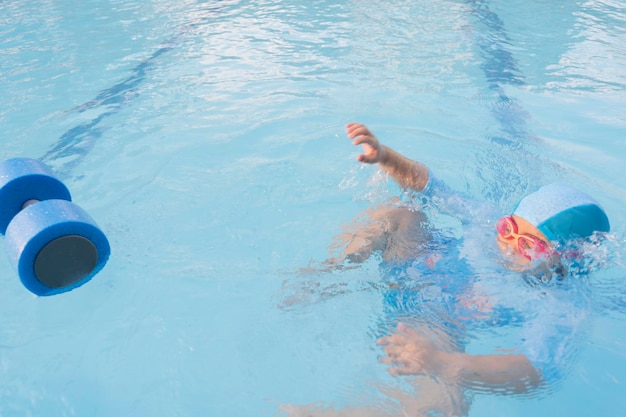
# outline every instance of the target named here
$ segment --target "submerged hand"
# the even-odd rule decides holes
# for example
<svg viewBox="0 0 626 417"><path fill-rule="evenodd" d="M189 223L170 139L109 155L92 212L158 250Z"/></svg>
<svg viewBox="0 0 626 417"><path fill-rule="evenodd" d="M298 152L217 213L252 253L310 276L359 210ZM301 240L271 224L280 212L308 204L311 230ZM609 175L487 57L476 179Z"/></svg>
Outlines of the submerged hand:
<svg viewBox="0 0 626 417"><path fill-rule="evenodd" d="M385 353L389 356L381 360L382 362L393 366L388 370L391 375L408 375L424 373L433 376L441 376L445 369L446 359L445 361L446 353L438 349L428 337L419 334L413 330L400 323L397 328L397 333L378 339L377 343L381 345L385 346Z"/></svg>
<svg viewBox="0 0 626 417"><path fill-rule="evenodd" d="M373 164L381 161L383 152L383 148L380 144L378 140L369 130L365 125L358 123L348 123L346 126L346 133L349 139L353 139L353 145L362 145L364 153L358 156L357 160L361 162Z"/></svg>

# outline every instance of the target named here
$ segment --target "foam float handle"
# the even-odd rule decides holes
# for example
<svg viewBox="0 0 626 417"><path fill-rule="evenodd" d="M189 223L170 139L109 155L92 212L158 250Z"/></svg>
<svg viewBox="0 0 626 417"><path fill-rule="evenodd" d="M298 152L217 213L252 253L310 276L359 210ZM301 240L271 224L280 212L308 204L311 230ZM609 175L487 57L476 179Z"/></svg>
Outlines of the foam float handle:
<svg viewBox="0 0 626 417"><path fill-rule="evenodd" d="M65 185L53 175L49 168L39 161L25 158L19 158L0 162L0 229L5 235L5 245L9 260L18 273L24 286L33 293L39 295L53 295L69 291L82 285L88 281L104 267L110 254L110 247L106 236L91 217L80 207L70 201L71 197Z"/></svg>

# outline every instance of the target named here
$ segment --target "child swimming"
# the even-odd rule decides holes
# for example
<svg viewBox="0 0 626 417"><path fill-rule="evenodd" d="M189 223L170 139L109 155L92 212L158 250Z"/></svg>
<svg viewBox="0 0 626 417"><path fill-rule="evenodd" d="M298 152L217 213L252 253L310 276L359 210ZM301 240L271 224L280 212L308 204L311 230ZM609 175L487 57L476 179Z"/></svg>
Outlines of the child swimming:
<svg viewBox="0 0 626 417"><path fill-rule="evenodd" d="M537 261L547 263L546 269L553 269L562 274L557 247L572 239L589 237L596 232L608 232L611 227L604 211L594 199L579 190L561 184L550 184L523 198L511 215L499 219L496 224L498 245L505 256L515 264L523 267ZM385 346L388 358L384 361L397 367L390 370L394 375L405 374L415 374L426 370L431 374L454 373L456 378L461 378L470 384L493 385L501 388L505 384L517 385L521 381L526 380L524 384L537 385L540 379L541 371L533 366L524 354L473 355L458 353L449 354L435 349L415 332L400 324L397 334L379 339L378 343ZM376 164L403 187L428 194L436 194L439 190L428 169L424 164L412 160L381 144L364 124L350 123L346 127L346 133L354 145L362 145L364 153L358 155L357 160L363 163Z"/></svg>
<svg viewBox="0 0 626 417"><path fill-rule="evenodd" d="M367 210L364 223L347 227L332 246L341 249L340 254L325 261L325 266L330 268L349 264L358 265L377 253L381 255L383 274L390 287L385 296L385 312L390 322L397 322L395 333L377 339L386 355L381 361L389 365L392 376L409 375L414 377L415 397L386 389L396 411L383 415L465 415L471 402L466 391L492 392L518 394L537 389L548 379L557 378L570 363L573 347L585 316L584 288L575 297L564 288L550 288L549 300L527 285L512 287L516 293L483 288L491 282L481 277L460 252L462 244L458 238L434 238L435 233L426 226L428 219L425 213L398 203ZM501 253L502 265L515 273L534 276L541 283L565 280L568 274L566 266L576 254L571 254L569 241L591 238L596 233L609 232L608 217L598 202L580 190L561 184L550 184L523 198L511 214L500 218L495 223L495 241ZM466 217L464 224L484 208L461 198L433 175L426 165L408 158L381 143L364 124L348 123L345 132L355 146L362 146L363 152L356 158L360 163L375 164L402 187L438 203L456 217ZM479 332L494 326L500 328L520 328L519 346L511 346L508 353L468 353L465 334L471 331ZM317 406L290 408L290 415L382 415L381 411L366 407L338 411ZM496 281L494 287L510 285L510 281ZM528 311L524 314L512 312L521 305ZM490 270L491 277L499 274Z"/></svg>

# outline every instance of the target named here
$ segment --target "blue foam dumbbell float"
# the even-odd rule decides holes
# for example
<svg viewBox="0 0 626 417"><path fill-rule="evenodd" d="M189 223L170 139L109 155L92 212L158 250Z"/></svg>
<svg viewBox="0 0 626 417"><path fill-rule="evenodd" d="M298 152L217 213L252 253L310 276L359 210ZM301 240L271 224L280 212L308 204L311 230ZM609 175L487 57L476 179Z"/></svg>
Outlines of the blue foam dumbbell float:
<svg viewBox="0 0 626 417"><path fill-rule="evenodd" d="M24 286L36 295L52 295L69 291L84 284L103 268L110 254L110 248L107 238L91 217L81 208L72 202L69 190L52 172L49 167L37 160L26 158L15 158L0 162L0 233L5 234L5 244L10 262L17 271Z"/></svg>

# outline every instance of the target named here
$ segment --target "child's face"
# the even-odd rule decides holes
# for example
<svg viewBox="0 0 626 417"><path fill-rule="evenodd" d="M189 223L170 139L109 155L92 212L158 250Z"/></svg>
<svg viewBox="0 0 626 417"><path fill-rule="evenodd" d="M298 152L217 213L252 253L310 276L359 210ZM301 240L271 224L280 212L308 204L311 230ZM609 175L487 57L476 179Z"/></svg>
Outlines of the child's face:
<svg viewBox="0 0 626 417"><path fill-rule="evenodd" d="M515 215L499 219L496 226L498 232L497 237L498 245L502 251L511 257L514 262L521 265L525 265L536 259L544 259L550 256L552 251L552 247L547 238L534 226L524 219Z"/></svg>

